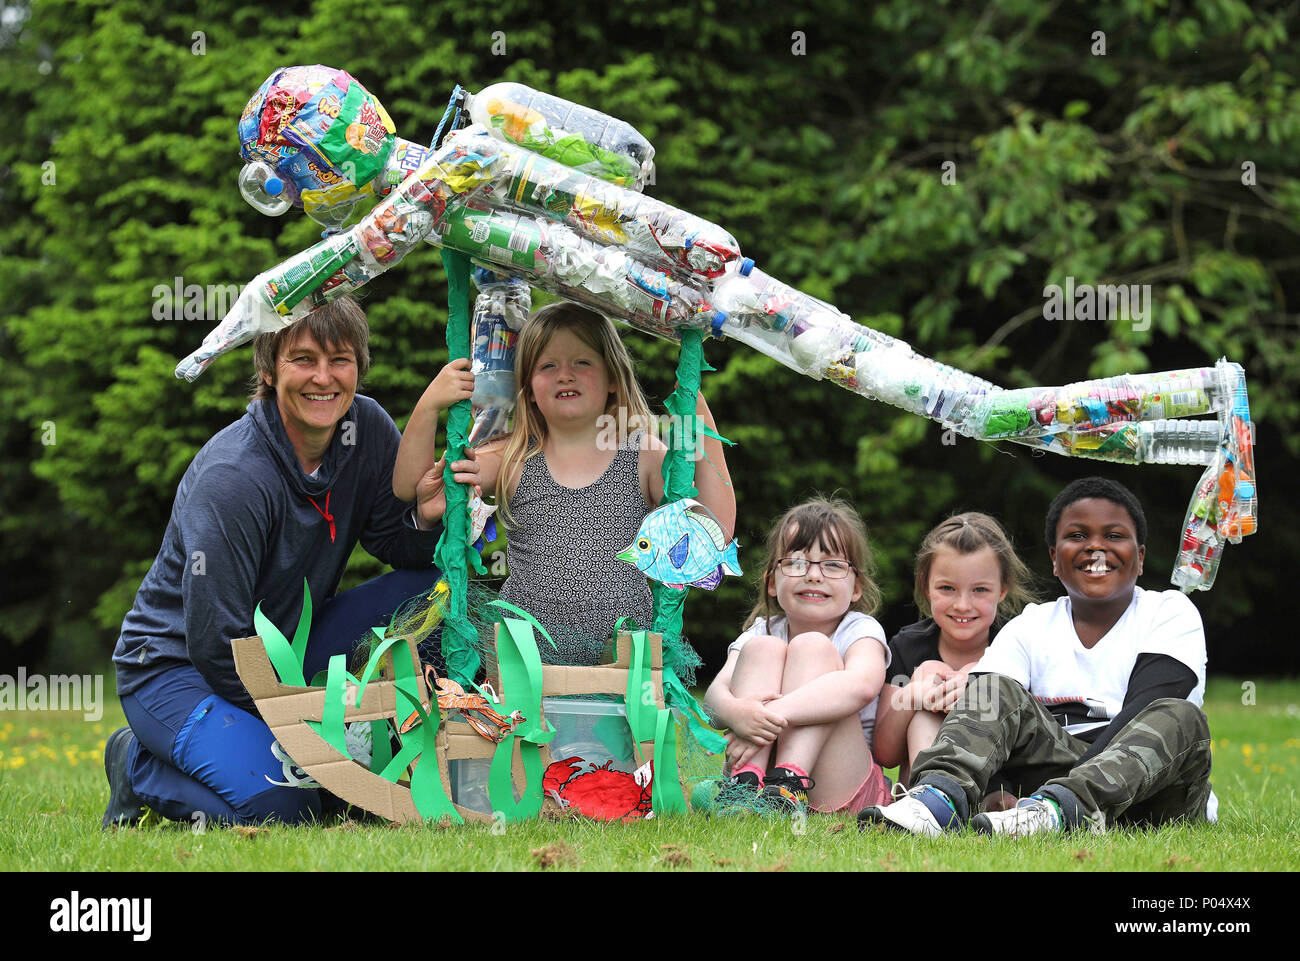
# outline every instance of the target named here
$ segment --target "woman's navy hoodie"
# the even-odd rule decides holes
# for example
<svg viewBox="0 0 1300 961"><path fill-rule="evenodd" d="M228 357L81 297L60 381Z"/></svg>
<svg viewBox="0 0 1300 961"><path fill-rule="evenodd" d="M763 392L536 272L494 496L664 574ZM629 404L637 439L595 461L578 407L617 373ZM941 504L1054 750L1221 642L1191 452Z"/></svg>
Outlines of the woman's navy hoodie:
<svg viewBox="0 0 1300 961"><path fill-rule="evenodd" d="M193 664L215 693L252 712L254 707L235 670L231 639L252 635L255 605L286 634L291 635L301 613L305 578L315 607L335 593L355 543L394 568L429 568L441 530L418 531L407 518L410 509L392 494L392 472L401 435L389 415L373 400L358 394L334 433L314 478L303 473L286 433L274 397L251 401L243 418L216 434L199 452L181 480L162 545L124 621L114 653L119 695L131 693L159 674L180 665Z"/></svg>

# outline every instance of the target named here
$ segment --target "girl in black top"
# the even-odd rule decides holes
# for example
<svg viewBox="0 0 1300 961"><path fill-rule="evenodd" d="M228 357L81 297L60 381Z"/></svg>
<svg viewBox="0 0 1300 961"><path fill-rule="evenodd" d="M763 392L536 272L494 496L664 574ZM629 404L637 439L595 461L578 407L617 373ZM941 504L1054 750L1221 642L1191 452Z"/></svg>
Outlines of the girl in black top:
<svg viewBox="0 0 1300 961"><path fill-rule="evenodd" d="M874 749L881 766L899 765L899 782L906 784L910 766L917 754L932 743L946 714L956 705L965 688L967 676L1004 622L1030 600L1030 572L1017 556L1008 537L996 520L985 514L970 511L953 517L934 528L925 538L916 558L915 600L925 619L900 630L891 640L890 684L881 695Z"/></svg>

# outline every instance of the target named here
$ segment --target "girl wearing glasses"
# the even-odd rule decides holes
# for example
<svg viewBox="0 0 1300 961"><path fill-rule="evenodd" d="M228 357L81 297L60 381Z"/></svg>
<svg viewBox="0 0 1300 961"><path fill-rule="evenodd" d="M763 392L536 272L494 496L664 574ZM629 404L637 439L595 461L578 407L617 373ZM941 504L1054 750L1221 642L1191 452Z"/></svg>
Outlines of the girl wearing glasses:
<svg viewBox="0 0 1300 961"><path fill-rule="evenodd" d="M843 500L816 499L788 510L770 532L758 601L748 617L745 632L729 646L726 663L707 691L705 707L716 721L729 729L726 757L730 780L719 794L719 804L743 807L760 795L793 810L848 811L888 803L888 784L870 752L877 698L884 684L890 654L881 625L872 615L881 603L865 527L858 513Z"/></svg>

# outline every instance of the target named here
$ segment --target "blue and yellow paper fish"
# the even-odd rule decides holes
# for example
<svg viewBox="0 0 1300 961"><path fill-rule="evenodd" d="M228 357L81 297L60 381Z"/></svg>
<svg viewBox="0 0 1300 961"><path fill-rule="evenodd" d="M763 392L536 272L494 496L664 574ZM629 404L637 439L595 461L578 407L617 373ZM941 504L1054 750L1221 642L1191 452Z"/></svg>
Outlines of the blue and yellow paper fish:
<svg viewBox="0 0 1300 961"><path fill-rule="evenodd" d="M633 544L615 556L621 560L635 565L649 577L681 591L688 585L713 590L725 574L742 574L738 561L736 540L727 545L722 528L714 518L694 512L691 508L708 509L694 499L683 499L656 509L645 518Z"/></svg>

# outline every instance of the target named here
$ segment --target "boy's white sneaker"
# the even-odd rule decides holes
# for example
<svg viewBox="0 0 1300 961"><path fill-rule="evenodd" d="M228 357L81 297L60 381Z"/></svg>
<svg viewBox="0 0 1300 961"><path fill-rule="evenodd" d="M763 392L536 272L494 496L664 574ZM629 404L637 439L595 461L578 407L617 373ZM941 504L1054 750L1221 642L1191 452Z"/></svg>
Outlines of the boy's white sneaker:
<svg viewBox="0 0 1300 961"><path fill-rule="evenodd" d="M1019 837L1042 833L1060 833L1065 827L1058 807L1053 801L1041 796L1033 796L1019 801L1015 807L1002 811L982 813L972 818L971 825L979 833Z"/></svg>
<svg viewBox="0 0 1300 961"><path fill-rule="evenodd" d="M900 791L901 785L895 785L895 799L889 805L868 807L859 812L859 828L864 829L870 824L878 824L893 829L929 837L937 837L944 833L946 827L955 826L956 813L951 803L943 793L928 785L919 786L909 791ZM947 818L946 825L941 825L932 808L938 808Z"/></svg>

